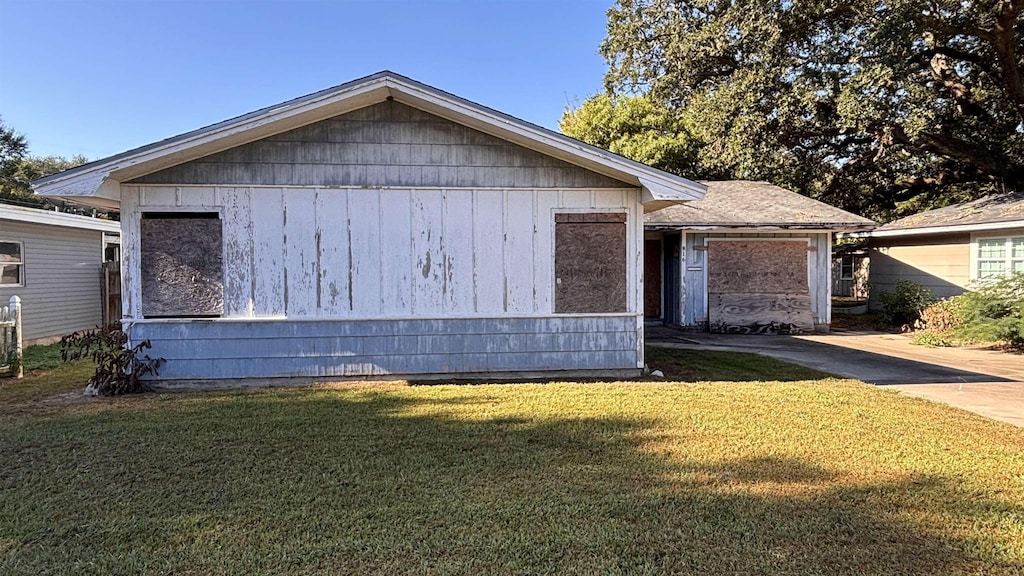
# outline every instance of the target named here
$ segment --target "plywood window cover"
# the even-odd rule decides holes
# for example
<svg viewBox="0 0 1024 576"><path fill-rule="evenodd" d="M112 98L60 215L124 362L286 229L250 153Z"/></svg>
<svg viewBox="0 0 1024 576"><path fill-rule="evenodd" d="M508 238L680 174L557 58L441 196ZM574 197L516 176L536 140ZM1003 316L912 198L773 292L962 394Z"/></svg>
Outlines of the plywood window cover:
<svg viewBox="0 0 1024 576"><path fill-rule="evenodd" d="M140 231L140 247L142 306L144 317L153 318L197 317L220 317L223 313L223 224L217 212L145 212L141 214ZM146 246L154 240L147 240L146 228L174 221L197 224L208 221L206 234L193 233L170 239L163 237L157 239L158 244ZM160 242L174 241L173 257ZM147 262L147 258L156 258L162 256L155 262Z"/></svg>
<svg viewBox="0 0 1024 576"><path fill-rule="evenodd" d="M588 211L560 212L555 213L553 265L555 282L553 304L555 314L624 313L628 311L628 292L629 288L627 251L629 234L627 227L628 214L621 211L601 211L592 209ZM580 225L587 225L601 226L615 231L616 242L621 242L619 249L605 252L602 255L619 260L614 262L609 261L616 269L616 275L620 277L611 290L600 292L595 290L577 289L577 285L567 286L560 282L559 261L559 229L566 230L570 227L574 228ZM587 262L594 262L594 251L584 251L588 254ZM590 278L593 282L608 278L606 274L602 279ZM585 299L588 295L592 298L589 302Z"/></svg>
<svg viewBox="0 0 1024 576"><path fill-rule="evenodd" d="M555 223L627 223L627 214L623 212L577 212L573 213L563 212L555 213Z"/></svg>

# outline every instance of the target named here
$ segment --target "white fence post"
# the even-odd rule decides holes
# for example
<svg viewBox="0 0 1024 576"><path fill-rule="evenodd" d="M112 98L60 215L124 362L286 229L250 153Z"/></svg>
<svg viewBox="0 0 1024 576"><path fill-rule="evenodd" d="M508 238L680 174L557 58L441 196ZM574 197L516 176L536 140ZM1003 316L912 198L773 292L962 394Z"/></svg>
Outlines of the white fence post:
<svg viewBox="0 0 1024 576"><path fill-rule="evenodd" d="M14 322L14 334L15 356L17 364L17 370L14 376L19 379L23 378L24 371L23 362L22 314L21 303L19 296L13 295L10 299L10 309Z"/></svg>

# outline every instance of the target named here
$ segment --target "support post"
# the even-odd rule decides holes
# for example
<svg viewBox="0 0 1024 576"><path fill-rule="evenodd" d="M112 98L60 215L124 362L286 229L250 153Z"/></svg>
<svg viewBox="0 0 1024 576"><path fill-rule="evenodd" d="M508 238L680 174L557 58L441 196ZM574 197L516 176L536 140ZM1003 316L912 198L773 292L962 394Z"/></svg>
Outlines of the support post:
<svg viewBox="0 0 1024 576"><path fill-rule="evenodd" d="M22 314L21 311L21 300L17 295L12 295L9 302L10 306L9 309L14 321L14 336L15 354L17 370L14 376L19 379L23 378L24 373L23 360Z"/></svg>

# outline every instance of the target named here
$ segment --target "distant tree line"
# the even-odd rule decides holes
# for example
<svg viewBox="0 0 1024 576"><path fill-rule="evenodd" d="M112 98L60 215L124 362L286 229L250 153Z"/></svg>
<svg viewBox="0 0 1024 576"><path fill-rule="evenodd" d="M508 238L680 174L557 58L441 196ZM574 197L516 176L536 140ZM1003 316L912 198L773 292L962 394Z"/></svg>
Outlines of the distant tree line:
<svg viewBox="0 0 1024 576"><path fill-rule="evenodd" d="M32 156L28 154L28 144L24 135L19 134L0 119L0 203L34 208L49 209L58 208L65 212L94 215L96 211L88 207L66 203L45 198L35 194L31 187L31 182L36 179L81 165L88 161L83 155L77 155L69 159L58 156Z"/></svg>

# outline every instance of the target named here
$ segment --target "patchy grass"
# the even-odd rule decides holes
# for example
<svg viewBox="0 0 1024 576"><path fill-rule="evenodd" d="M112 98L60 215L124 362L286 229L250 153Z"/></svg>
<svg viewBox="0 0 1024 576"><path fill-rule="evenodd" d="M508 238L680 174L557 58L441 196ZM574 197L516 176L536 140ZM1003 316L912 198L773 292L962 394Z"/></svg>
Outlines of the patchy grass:
<svg viewBox="0 0 1024 576"><path fill-rule="evenodd" d="M64 364L60 360L60 344L42 346L31 346L24 349L23 354L25 377L21 380L0 376L0 408L7 408L33 402L59 394L83 391L94 366L90 361L80 361Z"/></svg>
<svg viewBox="0 0 1024 576"><path fill-rule="evenodd" d="M366 385L97 399L0 417L0 574L271 574L294 573L480 574L500 573L567 574L783 573L788 574L1015 574L1024 566L1024 431L944 406L908 398L849 380L791 382L550 384L412 387ZM678 363L693 364L696 358L685 354Z"/></svg>
<svg viewBox="0 0 1024 576"><path fill-rule="evenodd" d="M57 368L61 365L60 350L60 342L49 344L49 345L33 346L26 347L23 351L24 370L28 371L49 370Z"/></svg>
<svg viewBox="0 0 1024 576"><path fill-rule="evenodd" d="M645 350L645 361L651 369L659 369L664 372L666 380L695 382L706 381L789 381L812 380L831 377L826 373L754 353L723 352L677 349L649 346Z"/></svg>

